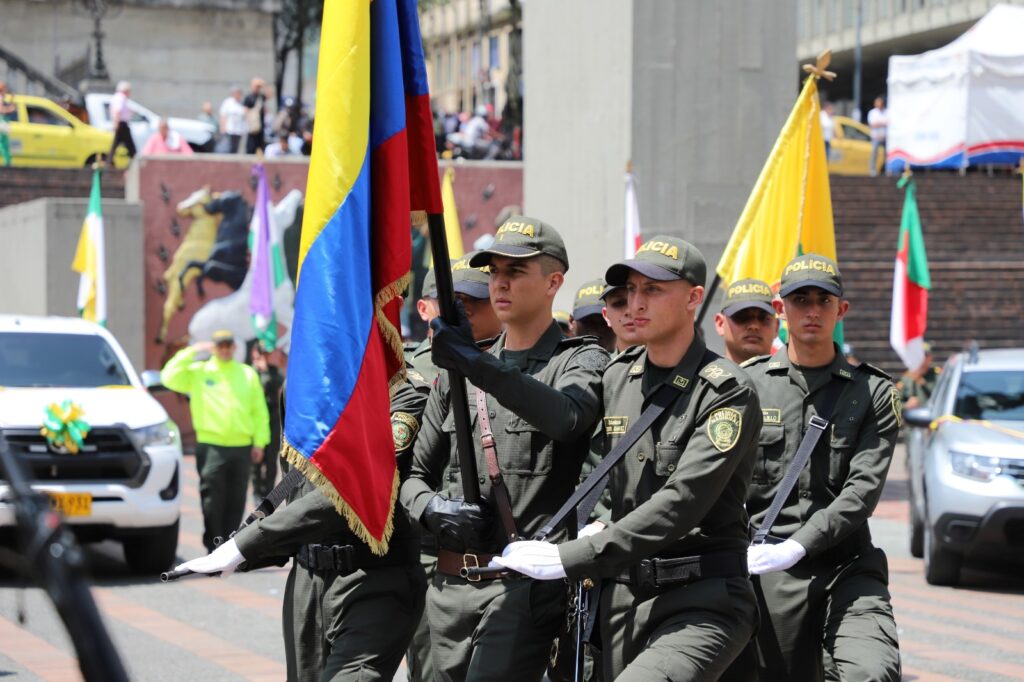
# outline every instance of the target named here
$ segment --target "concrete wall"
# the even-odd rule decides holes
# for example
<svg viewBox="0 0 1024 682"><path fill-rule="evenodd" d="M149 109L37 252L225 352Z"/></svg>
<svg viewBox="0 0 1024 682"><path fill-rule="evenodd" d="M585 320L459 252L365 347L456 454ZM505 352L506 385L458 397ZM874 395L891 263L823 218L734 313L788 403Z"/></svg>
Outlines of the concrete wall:
<svg viewBox="0 0 1024 682"><path fill-rule="evenodd" d="M88 204L86 199L45 198L0 209L0 272L0 313L75 316L79 276L70 268ZM108 327L124 348L137 370L144 369L143 306L144 275L141 255L143 244L141 204L108 199L103 204L106 250L108 301Z"/></svg>
<svg viewBox="0 0 1024 682"><path fill-rule="evenodd" d="M623 170L628 159L634 163L644 236L666 233L689 239L702 250L712 271L797 93L795 78L795 0L723 0L719 2L638 0L622 1L555 0L526 5L524 20L525 56L525 209L528 214L547 219L565 235L573 264L558 302L567 306L572 291L587 279L602 274L607 265L621 257L624 204Z"/></svg>
<svg viewBox="0 0 1024 682"><path fill-rule="evenodd" d="M112 81L128 80L133 83L133 99L161 115L196 117L204 100L212 101L216 108L227 95L232 82L247 88L250 77L257 76L273 81L272 10L279 2L238 0L205 3L177 0L147 0L140 2L128 2L121 13L104 21L104 56ZM3 0L0 43L45 73L53 74L58 66L62 68L81 58L92 43L93 20L77 3L66 0Z"/></svg>

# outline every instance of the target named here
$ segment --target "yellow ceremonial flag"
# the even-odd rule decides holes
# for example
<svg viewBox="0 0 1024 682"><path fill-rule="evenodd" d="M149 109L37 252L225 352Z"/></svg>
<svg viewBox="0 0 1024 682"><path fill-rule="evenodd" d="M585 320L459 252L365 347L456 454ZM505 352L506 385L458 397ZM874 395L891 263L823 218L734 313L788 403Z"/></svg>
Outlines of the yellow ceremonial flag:
<svg viewBox="0 0 1024 682"><path fill-rule="evenodd" d="M441 191L446 238L448 246L449 256L452 260L460 259L464 254L464 249L459 218L456 205L454 191L454 169L450 166L445 170Z"/></svg>
<svg viewBox="0 0 1024 682"><path fill-rule="evenodd" d="M768 282L777 292L784 265L797 255L814 252L836 260L836 249L828 170L820 119L820 107L816 82L827 63L820 58L818 66L808 78L763 168L716 269L725 286L744 278L755 278Z"/></svg>

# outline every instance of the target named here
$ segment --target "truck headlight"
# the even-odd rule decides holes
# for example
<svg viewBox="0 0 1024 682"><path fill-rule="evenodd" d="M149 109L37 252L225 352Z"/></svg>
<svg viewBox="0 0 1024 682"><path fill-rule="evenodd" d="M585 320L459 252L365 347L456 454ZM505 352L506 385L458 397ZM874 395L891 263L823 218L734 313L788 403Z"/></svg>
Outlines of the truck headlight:
<svg viewBox="0 0 1024 682"><path fill-rule="evenodd" d="M950 453L953 472L966 478L979 481L990 481L1004 472L1005 461L999 458L952 451Z"/></svg>
<svg viewBox="0 0 1024 682"><path fill-rule="evenodd" d="M137 447L141 449L149 446L168 445L177 442L179 436L176 424L169 419L168 421L150 426L132 430L132 437Z"/></svg>

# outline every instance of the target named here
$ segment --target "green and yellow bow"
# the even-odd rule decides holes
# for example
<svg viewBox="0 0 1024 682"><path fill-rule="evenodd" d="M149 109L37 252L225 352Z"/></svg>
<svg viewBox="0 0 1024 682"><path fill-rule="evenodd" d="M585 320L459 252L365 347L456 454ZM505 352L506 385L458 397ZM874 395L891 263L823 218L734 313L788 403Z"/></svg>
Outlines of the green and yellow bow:
<svg viewBox="0 0 1024 682"><path fill-rule="evenodd" d="M75 404L70 400L65 400L61 404L53 403L46 407L43 423L40 433L45 436L49 444L56 448L65 450L72 454L77 454L83 445L85 438L91 427L81 417L84 413L80 405Z"/></svg>

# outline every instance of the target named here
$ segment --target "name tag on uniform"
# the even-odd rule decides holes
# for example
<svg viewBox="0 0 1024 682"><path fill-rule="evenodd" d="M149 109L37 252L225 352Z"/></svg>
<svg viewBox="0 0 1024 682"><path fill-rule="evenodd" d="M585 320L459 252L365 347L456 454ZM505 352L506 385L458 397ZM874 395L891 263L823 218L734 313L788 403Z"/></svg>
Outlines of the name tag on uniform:
<svg viewBox="0 0 1024 682"><path fill-rule="evenodd" d="M771 408L762 408L762 416L763 424L782 424L781 415L781 409Z"/></svg>
<svg viewBox="0 0 1024 682"><path fill-rule="evenodd" d="M625 416L608 416L604 418L604 427L607 435L623 435L626 433L629 420L629 417Z"/></svg>

